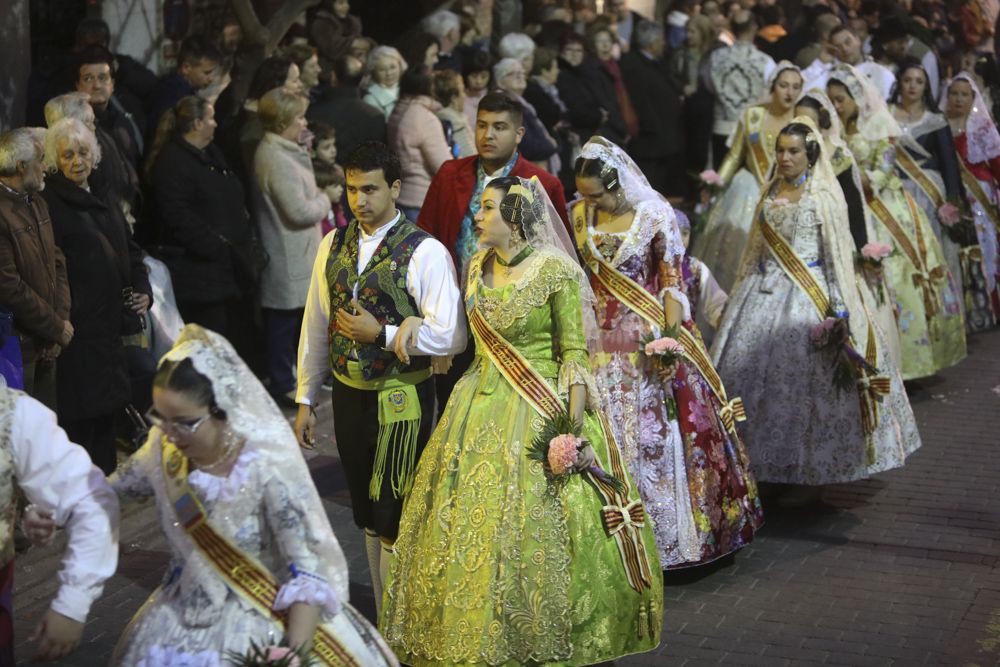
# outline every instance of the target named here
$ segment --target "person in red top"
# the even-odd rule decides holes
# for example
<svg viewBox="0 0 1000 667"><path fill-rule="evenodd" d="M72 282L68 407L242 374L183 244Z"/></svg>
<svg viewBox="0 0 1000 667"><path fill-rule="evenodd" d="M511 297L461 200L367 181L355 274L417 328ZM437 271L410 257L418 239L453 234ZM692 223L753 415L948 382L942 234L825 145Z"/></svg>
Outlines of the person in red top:
<svg viewBox="0 0 1000 667"><path fill-rule="evenodd" d="M518 152L518 146L524 134L522 105L505 92L490 92L482 98L478 106L475 136L477 155L445 162L433 177L416 224L440 240L452 254L457 267L464 277L468 261L477 249L473 218L478 211L480 199L485 186L494 179L505 176L516 176L527 179L537 176L571 235L564 192L560 181L554 176L524 159ZM465 351L456 356L447 375L437 378L438 406L445 405L454 385L471 363L476 351L471 339Z"/></svg>

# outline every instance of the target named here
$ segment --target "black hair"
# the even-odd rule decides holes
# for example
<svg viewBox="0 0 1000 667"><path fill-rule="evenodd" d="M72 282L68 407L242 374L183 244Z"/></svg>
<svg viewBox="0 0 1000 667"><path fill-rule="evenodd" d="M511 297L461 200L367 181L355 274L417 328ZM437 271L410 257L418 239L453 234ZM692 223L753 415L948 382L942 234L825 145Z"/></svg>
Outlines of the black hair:
<svg viewBox="0 0 1000 667"><path fill-rule="evenodd" d="M821 130L829 130L832 126L832 120L828 111L818 100L813 97L807 95L796 101L796 107L806 107L817 112L818 116L818 125Z"/></svg>
<svg viewBox="0 0 1000 667"><path fill-rule="evenodd" d="M520 178L512 176L508 176L493 179L486 187L492 189L498 190L504 193L498 208L502 218L508 224L520 226L521 237L526 238L525 223L531 224L534 219L529 216L525 216L525 211L530 209L531 204L527 201L523 195L508 192L515 185L520 184Z"/></svg>
<svg viewBox="0 0 1000 667"><path fill-rule="evenodd" d="M490 73L493 63L493 61L489 54L482 50L477 49L465 51L462 60L462 75L464 79L472 74L484 71Z"/></svg>
<svg viewBox="0 0 1000 667"><path fill-rule="evenodd" d="M784 14L780 5L773 5L767 6L760 10L760 22L764 25L772 25L784 23Z"/></svg>
<svg viewBox="0 0 1000 667"><path fill-rule="evenodd" d="M90 44L80 49L75 55L73 59L75 70L73 73L73 81L79 81L80 70L84 65L101 64L108 64L112 78L115 78L116 62L114 56L104 47L97 44Z"/></svg>
<svg viewBox="0 0 1000 667"><path fill-rule="evenodd" d="M820 149L819 138L814 136L811 140L806 137L812 132L811 128L803 123L793 122L781 129L778 136L778 141L783 136L795 136L800 137L803 141L805 146L809 167L813 167L818 159L820 154Z"/></svg>
<svg viewBox="0 0 1000 667"><path fill-rule="evenodd" d="M178 67L184 64L188 64L193 65L205 60L213 61L218 63L223 61L223 56L213 41L202 35L193 35L186 38L182 43L177 59L177 63Z"/></svg>
<svg viewBox="0 0 1000 667"><path fill-rule="evenodd" d="M224 421L228 415L217 404L213 388L209 379L196 370L190 358L185 358L180 360L165 359L160 364L153 379L153 387L172 391L183 394L197 404L208 407L211 416Z"/></svg>
<svg viewBox="0 0 1000 667"><path fill-rule="evenodd" d="M290 58L279 56L271 56L264 60L257 69L252 80L246 97L251 100L259 99L269 91L284 86L287 79L289 70L293 63Z"/></svg>
<svg viewBox="0 0 1000 667"><path fill-rule="evenodd" d="M75 32L75 41L77 46L93 44L100 45L106 48L110 45L110 29L108 24L103 19L94 17L87 17L80 21Z"/></svg>
<svg viewBox="0 0 1000 667"><path fill-rule="evenodd" d="M924 105L927 110L935 113L939 111L931 90L931 82L927 72L919 59L908 57L900 64L889 102L893 104L898 104L901 99L901 84L903 76L908 69L919 69L923 74L925 81L923 96L923 101Z"/></svg>
<svg viewBox="0 0 1000 667"><path fill-rule="evenodd" d="M574 167L575 176L589 178L598 178L607 190L612 192L620 188L620 180L618 172L615 168L607 165L599 159L594 159L581 157L577 157Z"/></svg>
<svg viewBox="0 0 1000 667"><path fill-rule="evenodd" d="M432 45L438 44L436 38L423 32L412 32L402 38L396 46L404 60L409 66L424 65L426 58L426 54Z"/></svg>
<svg viewBox="0 0 1000 667"><path fill-rule="evenodd" d="M848 32L857 37L855 31L847 25L841 24L831 30L827 38L831 40L834 36L843 32Z"/></svg>
<svg viewBox="0 0 1000 667"><path fill-rule="evenodd" d="M402 74L399 84L399 97L420 96L431 96L432 92L432 79L428 70L422 63L418 63L417 65L410 67Z"/></svg>
<svg viewBox="0 0 1000 667"><path fill-rule="evenodd" d="M378 170L382 170L385 180L390 186L397 181L401 180L401 165L398 157L384 142L370 140L361 143L349 153L342 165L345 173L353 170L365 173Z"/></svg>
<svg viewBox="0 0 1000 667"><path fill-rule="evenodd" d="M495 113L507 112L511 114L516 124L519 126L523 123L523 107L519 101L504 91L491 91L485 95L478 104L477 113L484 111Z"/></svg>
<svg viewBox="0 0 1000 667"><path fill-rule="evenodd" d="M337 57L333 64L333 71L336 78L336 83L338 87L352 87L354 88L359 87L364 75L364 64L356 57L348 54Z"/></svg>

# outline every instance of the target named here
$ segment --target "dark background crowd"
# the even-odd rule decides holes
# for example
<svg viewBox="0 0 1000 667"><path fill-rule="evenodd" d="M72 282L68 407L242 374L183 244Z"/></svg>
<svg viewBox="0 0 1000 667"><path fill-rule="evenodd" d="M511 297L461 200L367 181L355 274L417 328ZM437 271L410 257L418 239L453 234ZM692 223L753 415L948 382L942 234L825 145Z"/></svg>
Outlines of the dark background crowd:
<svg viewBox="0 0 1000 667"><path fill-rule="evenodd" d="M437 173L448 161L479 157L501 166L516 156L559 179L564 200L573 198L573 160L590 135L600 134L626 148L656 189L683 207L698 195L696 174L722 159L717 142L713 153L713 114L719 98L711 73L712 53L746 42L775 61L786 59L805 69L818 60L852 59L830 35L837 26L847 26L863 46L863 57L893 69L908 56L934 60L942 80L964 69L975 74L990 106L1000 103L1000 83L994 53L999 0L787 0L678 0L645 17L623 0L457 0L422 16L419 3L322 0L297 15L272 47L247 39L248 27L226 3L203 15L164 12L176 56L168 72L155 73L129 55L111 51L114 38L95 3L32 2L32 64L22 129L5 128L0 142L0 308L5 360L27 391L55 409L64 427L107 472L114 468L116 440L128 440L133 418L148 406L150 379L173 313L227 335L282 404L294 405L295 353L312 262L323 234L350 221L340 160L367 139L387 142L400 157L403 175L398 207L417 221ZM509 145L493 145L477 131L477 108L489 91L501 91L524 110L524 134ZM293 2L256 3L256 20L270 26ZM451 209L437 201L432 216Z"/></svg>

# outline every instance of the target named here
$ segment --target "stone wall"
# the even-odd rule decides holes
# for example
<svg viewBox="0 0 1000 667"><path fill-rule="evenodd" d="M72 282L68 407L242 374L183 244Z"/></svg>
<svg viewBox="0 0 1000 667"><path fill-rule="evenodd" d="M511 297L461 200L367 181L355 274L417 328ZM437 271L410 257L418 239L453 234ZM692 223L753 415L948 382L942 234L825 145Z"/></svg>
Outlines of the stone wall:
<svg viewBox="0 0 1000 667"><path fill-rule="evenodd" d="M27 83L31 62L29 19L29 0L5 0L0 25L0 132L22 124L25 104Z"/></svg>

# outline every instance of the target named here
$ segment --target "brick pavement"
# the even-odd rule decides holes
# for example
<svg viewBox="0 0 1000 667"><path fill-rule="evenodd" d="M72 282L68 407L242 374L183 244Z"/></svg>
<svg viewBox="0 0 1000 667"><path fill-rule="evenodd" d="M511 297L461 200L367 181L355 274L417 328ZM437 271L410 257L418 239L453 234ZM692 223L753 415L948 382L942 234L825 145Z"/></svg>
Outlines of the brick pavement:
<svg viewBox="0 0 1000 667"><path fill-rule="evenodd" d="M997 567L1000 513L996 506L1000 471L1000 331L972 337L969 357L961 364L917 385L911 397L925 444L903 468L866 481L827 488L823 506L791 511L765 504L767 523L754 543L732 561L704 572L672 573L668 576L664 641L658 651L618 661L623 666L768 665L1000 665L1000 571ZM130 507L123 518L121 567L94 608L80 650L63 664L81 667L106 665L118 634L160 578L167 558L151 506ZM353 602L370 617L374 609L360 533L353 527L342 473L333 450L327 448L309 462L335 529L350 560ZM18 560L15 598L18 657L25 662L31 651L25 639L53 593L60 545L29 552ZM320 422L329 431L329 416Z"/></svg>

